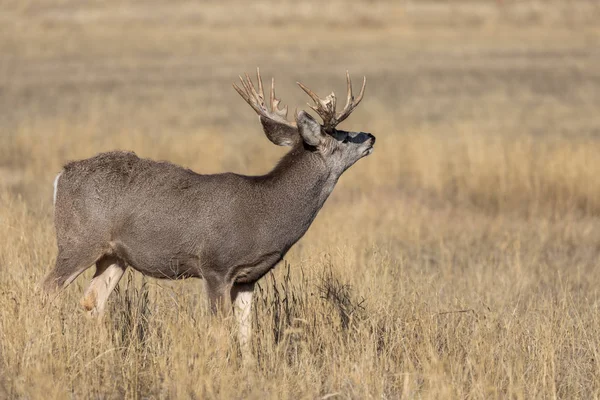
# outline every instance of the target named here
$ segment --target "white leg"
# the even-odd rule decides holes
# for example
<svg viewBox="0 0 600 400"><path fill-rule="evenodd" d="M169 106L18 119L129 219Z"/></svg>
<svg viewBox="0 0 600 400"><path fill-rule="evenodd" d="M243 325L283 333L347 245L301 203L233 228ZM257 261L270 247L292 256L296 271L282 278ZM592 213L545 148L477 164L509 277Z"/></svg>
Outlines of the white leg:
<svg viewBox="0 0 600 400"><path fill-rule="evenodd" d="M250 344L252 323L252 317L251 310L254 287L254 283L250 284L235 284L232 289L232 296L234 312L239 328L238 340L239 340L243 358L245 362L249 361L251 358L251 348Z"/></svg>
<svg viewBox="0 0 600 400"><path fill-rule="evenodd" d="M101 317L104 311L107 299L118 283L125 272L126 266L121 260L113 259L106 259L98 262L96 267L97 269L95 274L81 301L81 304L90 316L94 316Z"/></svg>

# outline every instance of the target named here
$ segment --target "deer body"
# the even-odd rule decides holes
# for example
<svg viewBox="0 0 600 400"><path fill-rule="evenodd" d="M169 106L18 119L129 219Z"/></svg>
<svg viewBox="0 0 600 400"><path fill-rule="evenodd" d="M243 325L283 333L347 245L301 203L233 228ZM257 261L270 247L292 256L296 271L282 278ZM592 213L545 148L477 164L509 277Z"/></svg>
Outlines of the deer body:
<svg viewBox="0 0 600 400"><path fill-rule="evenodd" d="M246 176L229 173L212 175L201 175L169 163L138 158L134 153L118 151L100 154L92 158L67 164L57 184L56 227L60 242L61 252L97 248L96 259L105 254L115 254L135 269L151 277L170 279L219 275L219 279L244 283L256 281L280 260L291 246L306 232L338 178L315 167L311 154L293 150L272 172L264 176ZM294 180L287 176L302 176L311 178Z"/></svg>
<svg viewBox="0 0 600 400"><path fill-rule="evenodd" d="M259 74L259 93L255 91L249 78L242 82L244 89L236 88L258 114L267 137L276 144L292 146L291 150L270 173L262 176L245 176L231 173L202 175L167 162L160 162L139 158L132 152L115 151L67 164L55 181L55 226L57 235L58 253L55 267L45 279L45 288L51 291L64 287L92 265L96 264L96 273L82 300L82 306L92 314L101 315L107 299L128 266L150 277L169 279L195 277L204 279L212 311L228 313L233 302L240 325L240 340L243 348L248 346L251 300L254 283L275 266L308 229L343 172L362 157L371 153L375 139L371 134L338 131L330 126L337 122L324 115L325 125L321 125L304 112L296 115L296 123L286 122L271 89L271 112L264 104ZM351 102L351 87L348 77L350 113L357 103ZM324 110L314 109L321 115Z"/></svg>

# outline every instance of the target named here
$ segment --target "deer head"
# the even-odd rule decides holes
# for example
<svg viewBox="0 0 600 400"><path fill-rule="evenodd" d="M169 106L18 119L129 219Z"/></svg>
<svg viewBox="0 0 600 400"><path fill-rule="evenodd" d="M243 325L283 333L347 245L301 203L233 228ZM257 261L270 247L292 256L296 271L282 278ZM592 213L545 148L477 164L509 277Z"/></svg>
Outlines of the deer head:
<svg viewBox="0 0 600 400"><path fill-rule="evenodd" d="M336 171L340 174L361 158L372 153L376 137L369 133L338 130L336 126L346 119L354 110L362 100L366 83L366 78L364 78L361 90L357 98L353 96L352 85L349 73L346 71L347 87L347 103L341 112L336 113L336 97L333 92L324 99L320 98L311 90L298 81L298 85L311 97L316 105L309 105L321 118L323 122L319 123L309 114L304 111L296 113L295 122L287 121L288 107L279 108L280 100L275 97L274 84L273 78L270 93L270 110L265 103L264 92L259 69L257 71L258 91L249 76L245 73L245 79L240 76L241 88L234 84L233 86L240 95L255 111L258 115L267 138L272 142L281 146L303 146L305 150L318 153L323 159L329 168Z"/></svg>

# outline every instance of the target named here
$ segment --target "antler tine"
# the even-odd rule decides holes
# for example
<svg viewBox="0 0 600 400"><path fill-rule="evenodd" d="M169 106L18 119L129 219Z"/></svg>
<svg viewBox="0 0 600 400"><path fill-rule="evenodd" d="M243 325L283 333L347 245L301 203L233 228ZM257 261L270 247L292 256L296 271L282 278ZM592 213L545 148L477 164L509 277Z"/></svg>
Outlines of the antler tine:
<svg viewBox="0 0 600 400"><path fill-rule="evenodd" d="M303 89L311 98L315 103L315 105L308 104L310 108L314 110L323 120L323 125L327 131L328 130L334 128L336 124L335 112L336 102L336 98L334 93L332 93L324 99L322 99L311 90L301 83L297 82L301 89Z"/></svg>
<svg viewBox="0 0 600 400"><path fill-rule="evenodd" d="M239 78L242 85L243 90L239 88L234 84L234 87L236 87L238 91L247 102L251 102L252 97L251 94L251 90L249 85L240 74Z"/></svg>
<svg viewBox="0 0 600 400"><path fill-rule="evenodd" d="M246 97L244 91L240 88L234 83L232 83L232 86L245 101L246 99ZM240 78L241 80L241 77Z"/></svg>
<svg viewBox="0 0 600 400"><path fill-rule="evenodd" d="M347 102L344 108L341 112L337 114L336 119L338 124L345 120L353 111L358 105L361 101L363 97L366 84L366 77L363 77L363 82L359 96L355 99L353 95L352 88L351 80L348 71L346 72L347 82Z"/></svg>
<svg viewBox="0 0 600 400"><path fill-rule="evenodd" d="M241 76L239 76L240 80L245 91L247 97L250 98L250 96L251 90L249 85L245 79Z"/></svg>
<svg viewBox="0 0 600 400"><path fill-rule="evenodd" d="M318 104L320 99L314 92L300 82L297 82L297 83L303 91L305 91L311 98L314 102Z"/></svg>
<svg viewBox="0 0 600 400"><path fill-rule="evenodd" d="M246 79L249 87L254 98L259 101L259 105L260 103L261 97L259 93L257 93L256 89L251 79L247 73L245 73Z"/></svg>
<svg viewBox="0 0 600 400"><path fill-rule="evenodd" d="M262 80L260 75L260 71L258 66L257 69L257 77L259 89L259 95L261 99L264 99L264 94Z"/></svg>
<svg viewBox="0 0 600 400"><path fill-rule="evenodd" d="M275 85L274 81L274 77L272 77L272 81L270 95L270 102L273 110L273 108L276 100L275 96L275 92L274 85Z"/></svg>
<svg viewBox="0 0 600 400"><path fill-rule="evenodd" d="M250 90L249 89L241 76L240 75L240 80L242 84L243 89L239 87L234 83L232 85L233 87L238 93L255 111L256 112L260 114L261 111L259 107L254 103L249 95Z"/></svg>
<svg viewBox="0 0 600 400"><path fill-rule="evenodd" d="M363 97L366 84L366 76L363 80L363 84L358 98L355 101L353 94L351 79L348 71L346 71L347 89L347 101L345 107L341 112L336 114L336 106L337 100L335 95L333 92L324 99L319 98L314 92L299 82L297 83L311 98L315 103L315 105L308 104L323 120L323 126L326 130L330 130L334 128L351 114L355 107L359 104Z"/></svg>
<svg viewBox="0 0 600 400"><path fill-rule="evenodd" d="M280 99L277 99L275 95L274 82L274 78L272 78L272 81L270 97L271 108L272 112L276 113L282 117L287 118L288 111L288 107L286 106L285 106L281 109L279 109Z"/></svg>
<svg viewBox="0 0 600 400"><path fill-rule="evenodd" d="M345 109L353 100L353 96L351 79L349 73L348 69L346 72L347 86L347 101Z"/></svg>
<svg viewBox="0 0 600 400"><path fill-rule="evenodd" d="M293 127L296 127L295 123L291 122L286 119L287 113L287 106L280 110L278 107L280 100L275 98L274 85L274 79L272 79L271 93L270 94L271 110L269 110L264 100L264 89L259 68L257 68L257 79L258 91L248 74L245 74L245 79L240 75L241 88L234 83L233 86L238 93L252 108L259 116L277 123Z"/></svg>
<svg viewBox="0 0 600 400"><path fill-rule="evenodd" d="M354 103L354 107L358 106L358 105L361 101L363 97L365 88L366 86L366 76L364 76L363 79L363 83L359 95L356 99Z"/></svg>

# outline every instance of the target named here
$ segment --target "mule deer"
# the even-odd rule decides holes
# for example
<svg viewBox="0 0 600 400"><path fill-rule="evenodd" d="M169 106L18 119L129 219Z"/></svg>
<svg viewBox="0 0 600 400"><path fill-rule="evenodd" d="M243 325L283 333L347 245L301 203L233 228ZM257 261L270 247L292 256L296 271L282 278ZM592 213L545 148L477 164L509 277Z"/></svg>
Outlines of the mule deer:
<svg viewBox="0 0 600 400"><path fill-rule="evenodd" d="M296 114L294 123L287 120L287 107L279 108L280 100L275 97L273 79L270 94L270 109L265 103L262 81L257 68L258 89L247 75L235 89L257 114L268 139L275 144L292 148L269 173L263 176L245 176L232 173L201 175L173 164L138 158L133 152L115 151L100 154L88 159L68 163L55 179L54 204L58 253L54 269L45 277L44 288L51 292L65 287L94 263L96 272L80 303L92 315L102 315L107 299L128 266L150 277L172 279L194 277L203 278L212 312L230 313L232 307L239 324L239 339L243 351L249 351L252 294L255 282L280 262L288 250L304 235L331 192L342 173L360 159L372 152L376 137L368 133L336 130L336 126L350 115L363 98L366 78L357 99L353 95L351 81L347 72L347 104L341 112L336 113L336 98L333 92L323 100L302 84L297 83L316 103L311 107L324 121L320 124L304 111Z"/></svg>

